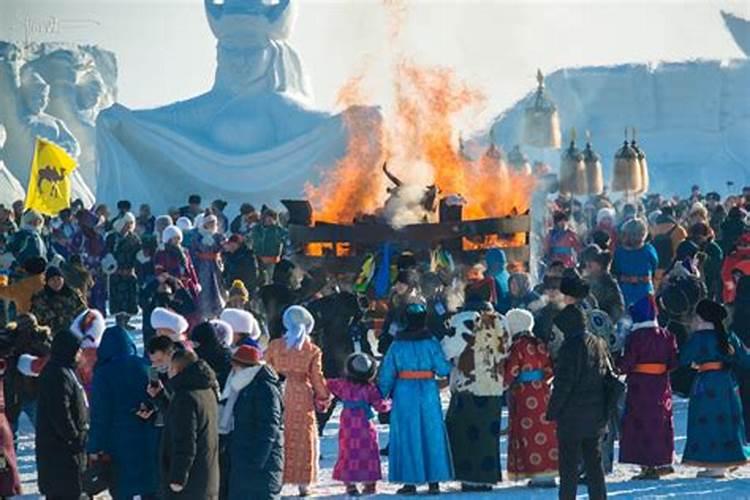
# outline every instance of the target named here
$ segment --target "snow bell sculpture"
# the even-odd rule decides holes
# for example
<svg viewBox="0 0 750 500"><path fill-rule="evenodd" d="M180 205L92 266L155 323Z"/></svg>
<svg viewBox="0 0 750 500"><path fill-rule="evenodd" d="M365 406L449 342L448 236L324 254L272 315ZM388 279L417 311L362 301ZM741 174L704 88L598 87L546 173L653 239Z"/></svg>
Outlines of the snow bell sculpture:
<svg viewBox="0 0 750 500"><path fill-rule="evenodd" d="M538 86L535 94L532 98L529 106L525 108L524 113L523 140L524 144L544 149L545 148L557 149L561 147L561 136L559 118L556 105L549 99L544 90L544 77L540 69L537 73Z"/></svg>
<svg viewBox="0 0 750 500"><path fill-rule="evenodd" d="M516 145L508 154L507 161L513 172L524 175L531 175L532 170L529 160L521 150L519 145Z"/></svg>
<svg viewBox="0 0 750 500"><path fill-rule="evenodd" d="M582 195L587 194L587 189L586 166L584 160L584 156L576 146L576 134L574 129L571 133L571 139L569 147L563 151L560 166L560 192L576 195Z"/></svg>
<svg viewBox="0 0 750 500"><path fill-rule="evenodd" d="M647 161L645 153L638 145L636 141L636 130L633 128L633 138L631 142L631 146L636 153L638 160L641 179L641 188L637 191L640 194L647 192L649 188L649 174Z"/></svg>
<svg viewBox="0 0 750 500"><path fill-rule="evenodd" d="M641 171L641 167L636 150L631 145L628 140L626 131L626 136L622 147L615 153L614 171L612 183L612 190L617 192L634 193L640 192L643 185Z"/></svg>
<svg viewBox="0 0 750 500"><path fill-rule="evenodd" d="M583 152L586 176L587 190L587 194L592 195L600 195L604 190L604 186L601 159L598 153L594 152L591 142L590 133L587 132L587 143Z"/></svg>

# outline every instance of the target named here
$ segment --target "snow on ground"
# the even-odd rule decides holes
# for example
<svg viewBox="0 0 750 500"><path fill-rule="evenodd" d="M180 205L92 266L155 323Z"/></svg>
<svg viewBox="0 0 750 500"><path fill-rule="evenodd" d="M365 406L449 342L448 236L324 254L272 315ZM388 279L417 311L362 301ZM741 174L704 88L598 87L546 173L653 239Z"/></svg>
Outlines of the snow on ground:
<svg viewBox="0 0 750 500"><path fill-rule="evenodd" d="M641 499L645 500L709 498L713 500L733 500L750 499L750 466L740 468L733 473L730 479L720 481L694 478L698 469L676 465L676 473L658 481L629 481L638 471L637 467L617 463L613 473L607 477L608 496L618 500ZM339 408L327 426L321 444L321 471L318 485L314 492L315 496L321 498L345 498L343 486L330 478L337 454L337 439L339 424ZM23 418L18 442L19 466L25 495L16 498L32 500L42 498L37 492L33 429L30 423ZM504 481L490 494L471 494L476 498L509 498L521 500L543 500L557 498L557 490L529 489L524 482L512 482ZM676 397L674 406L675 418L675 446L680 455L686 440L687 410L687 400ZM401 486L380 482L378 497L394 498L393 493ZM447 496L455 496L460 492L458 483L450 483L442 486ZM501 458L504 468L507 461L507 440L504 435L501 439ZM388 428L379 425L381 447L388 441ZM296 492L294 488L285 488L284 495L293 496ZM579 487L579 498L587 498L585 487ZM387 459L383 459L383 475L387 478ZM503 427L507 426L507 412L503 412ZM101 495L96 500L109 499L107 495ZM447 406L448 394L444 393L444 402Z"/></svg>

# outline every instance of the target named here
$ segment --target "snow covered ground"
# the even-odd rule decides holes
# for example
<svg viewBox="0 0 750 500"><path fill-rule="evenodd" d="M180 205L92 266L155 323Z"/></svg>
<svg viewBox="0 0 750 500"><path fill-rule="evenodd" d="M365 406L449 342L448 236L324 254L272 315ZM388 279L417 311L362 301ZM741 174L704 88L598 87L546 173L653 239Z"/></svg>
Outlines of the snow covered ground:
<svg viewBox="0 0 750 500"><path fill-rule="evenodd" d="M709 498L713 500L730 500L750 499L750 466L743 467L734 472L729 480L695 479L696 468L676 466L676 473L658 481L629 481L638 471L635 466L616 464L614 473L607 477L608 496L619 500L640 499L678 499ZM330 478L337 454L338 410L326 428L321 444L321 473L318 487L313 491L317 498L344 498L343 486ZM37 493L33 429L29 422L23 419L18 443L19 465L25 495L16 498L31 499L43 498ZM557 490L541 490L527 488L524 483L503 481L491 494L472 494L478 498L509 498L523 500L537 500L557 498ZM681 454L686 438L687 412L687 400L675 398L675 443L678 454ZM393 485L383 482L379 486L380 496L391 498L400 485ZM459 485L455 483L443 485L449 496L459 493ZM507 440L502 436L501 441L503 466L507 463ZM381 445L387 443L388 427L379 427ZM585 486L579 489L579 498L587 498ZM295 489L287 488L283 493L292 497L295 493ZM387 478L387 458L383 464L384 474ZM507 426L507 413L503 413L503 426ZM97 500L110 498L103 494ZM443 395L447 407L447 393Z"/></svg>

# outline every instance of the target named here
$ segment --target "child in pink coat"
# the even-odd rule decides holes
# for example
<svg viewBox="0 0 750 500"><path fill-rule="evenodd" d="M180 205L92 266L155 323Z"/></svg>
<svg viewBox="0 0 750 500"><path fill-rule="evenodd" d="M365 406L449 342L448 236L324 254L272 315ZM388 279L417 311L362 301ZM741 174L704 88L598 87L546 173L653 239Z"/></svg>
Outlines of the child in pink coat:
<svg viewBox="0 0 750 500"><path fill-rule="evenodd" d="M340 420L338 460L333 471L333 479L344 482L347 494L351 496L359 495L357 483L364 483L363 493L367 495L376 494L376 482L382 478L378 439L375 425L371 420L374 415L372 409L381 414L390 411L390 401L383 399L376 385L372 382L376 373L376 363L370 356L360 353L354 353L346 360L346 379L332 379L327 382L330 392L342 402L344 408Z"/></svg>

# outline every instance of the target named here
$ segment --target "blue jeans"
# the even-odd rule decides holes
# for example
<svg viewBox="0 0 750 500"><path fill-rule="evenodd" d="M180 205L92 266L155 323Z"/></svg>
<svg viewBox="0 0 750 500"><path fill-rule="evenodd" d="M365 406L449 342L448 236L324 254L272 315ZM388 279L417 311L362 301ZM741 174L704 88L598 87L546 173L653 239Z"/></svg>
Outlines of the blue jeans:
<svg viewBox="0 0 750 500"><path fill-rule="evenodd" d="M22 403L21 410L17 418L12 422L10 422L12 430L14 437L14 441L17 447L18 439L18 433L21 416L25 413L34 428L36 428L37 412L37 400L33 400Z"/></svg>

